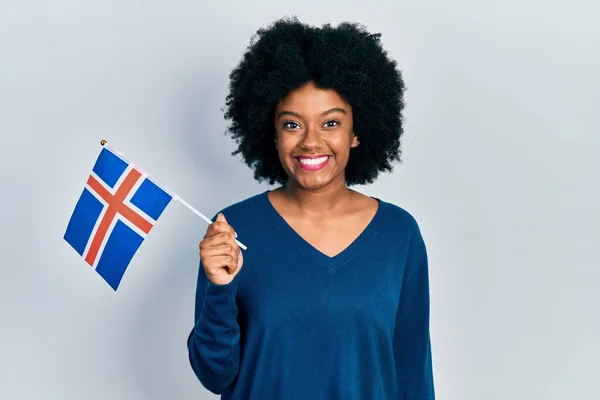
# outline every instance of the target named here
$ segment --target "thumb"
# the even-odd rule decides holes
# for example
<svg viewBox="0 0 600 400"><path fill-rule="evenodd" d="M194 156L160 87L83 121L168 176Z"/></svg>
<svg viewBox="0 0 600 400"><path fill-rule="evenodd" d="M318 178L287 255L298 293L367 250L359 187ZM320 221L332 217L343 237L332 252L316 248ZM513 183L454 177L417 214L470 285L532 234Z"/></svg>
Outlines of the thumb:
<svg viewBox="0 0 600 400"><path fill-rule="evenodd" d="M216 220L217 221L228 224L228 223L223 213L219 213ZM237 238L237 232L234 231L234 237Z"/></svg>

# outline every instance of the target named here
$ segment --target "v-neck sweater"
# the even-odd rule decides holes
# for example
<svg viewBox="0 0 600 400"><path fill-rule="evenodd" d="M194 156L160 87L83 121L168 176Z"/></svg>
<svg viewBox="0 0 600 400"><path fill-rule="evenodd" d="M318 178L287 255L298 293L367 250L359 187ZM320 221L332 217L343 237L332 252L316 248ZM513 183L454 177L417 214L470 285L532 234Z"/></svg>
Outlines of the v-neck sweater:
<svg viewBox="0 0 600 400"><path fill-rule="evenodd" d="M435 400L429 322L429 281L427 251L419 226L411 214L399 206L377 199L379 206L372 220L354 241L336 256L331 257L321 252L300 236L275 209L265 191L220 210L247 247L242 268L232 282L220 286L207 280L201 261L197 281L194 324L187 341L191 367L203 386L225 400L401 400Z"/></svg>

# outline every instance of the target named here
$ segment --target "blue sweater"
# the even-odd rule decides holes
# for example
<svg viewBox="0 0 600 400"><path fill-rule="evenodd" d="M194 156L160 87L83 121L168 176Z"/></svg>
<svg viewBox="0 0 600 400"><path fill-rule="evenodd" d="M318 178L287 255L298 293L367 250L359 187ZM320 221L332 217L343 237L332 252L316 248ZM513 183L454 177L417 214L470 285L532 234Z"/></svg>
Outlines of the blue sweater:
<svg viewBox="0 0 600 400"><path fill-rule="evenodd" d="M292 229L270 203L266 191L221 210L248 249L244 254L244 265L233 281L226 285L216 285L208 281L201 264L197 282L195 323L187 341L191 366L203 386L223 399L278 400L434 400L434 392L429 325L429 298L428 265L425 244L415 219L404 209L381 200L375 217L357 239L337 256L330 257L315 249Z"/></svg>

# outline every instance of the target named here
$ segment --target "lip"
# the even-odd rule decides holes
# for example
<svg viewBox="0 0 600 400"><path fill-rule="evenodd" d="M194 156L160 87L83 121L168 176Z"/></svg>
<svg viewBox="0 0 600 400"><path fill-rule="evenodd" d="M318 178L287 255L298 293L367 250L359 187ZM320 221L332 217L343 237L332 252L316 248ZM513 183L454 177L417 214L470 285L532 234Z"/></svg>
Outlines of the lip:
<svg viewBox="0 0 600 400"><path fill-rule="evenodd" d="M303 155L294 157L295 162L298 166L304 170L309 171L316 171L324 168L329 162L331 158L331 155L323 154L324 155L309 156L305 156ZM327 158L323 163L314 165L307 165L300 162L300 159L314 159L321 158L323 157L327 157Z"/></svg>

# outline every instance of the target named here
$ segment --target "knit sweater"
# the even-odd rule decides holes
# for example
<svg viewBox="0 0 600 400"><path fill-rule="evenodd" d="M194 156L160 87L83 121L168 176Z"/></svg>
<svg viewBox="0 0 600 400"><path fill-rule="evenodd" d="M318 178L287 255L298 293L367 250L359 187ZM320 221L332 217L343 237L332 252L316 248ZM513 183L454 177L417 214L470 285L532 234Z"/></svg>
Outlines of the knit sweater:
<svg viewBox="0 0 600 400"><path fill-rule="evenodd" d="M244 265L231 283L222 285L213 284L207 278L201 263L197 283L194 325L187 342L191 367L203 386L225 400L435 400L429 325L429 279L426 247L417 222L406 210L380 199L376 214L357 239L336 256L331 257L319 251L293 230L272 205L265 191L221 210L238 235L238 239L248 247L244 254Z"/></svg>

